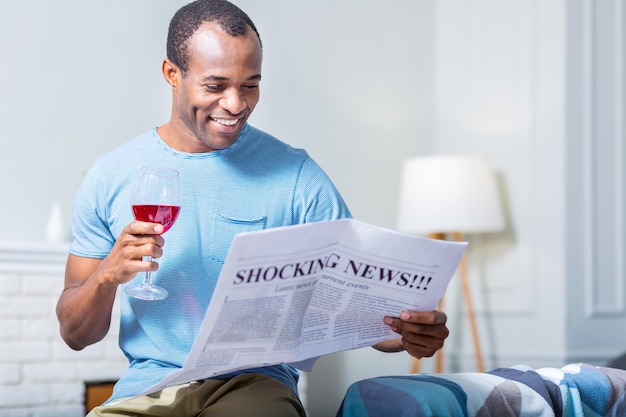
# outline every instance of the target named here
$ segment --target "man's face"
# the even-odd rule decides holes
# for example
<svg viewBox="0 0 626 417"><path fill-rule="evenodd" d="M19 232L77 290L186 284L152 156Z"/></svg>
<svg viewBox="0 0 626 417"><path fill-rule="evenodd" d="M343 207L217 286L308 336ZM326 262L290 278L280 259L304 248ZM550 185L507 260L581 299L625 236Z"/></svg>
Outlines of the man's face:
<svg viewBox="0 0 626 417"><path fill-rule="evenodd" d="M178 72L173 91L174 95L172 121L174 129L171 146L186 152L207 152L228 147L234 143L256 105L259 99L259 85L261 77L262 52L259 39L251 29L244 35L234 37L223 32L217 23L204 23L188 41L189 68L184 77Z"/></svg>

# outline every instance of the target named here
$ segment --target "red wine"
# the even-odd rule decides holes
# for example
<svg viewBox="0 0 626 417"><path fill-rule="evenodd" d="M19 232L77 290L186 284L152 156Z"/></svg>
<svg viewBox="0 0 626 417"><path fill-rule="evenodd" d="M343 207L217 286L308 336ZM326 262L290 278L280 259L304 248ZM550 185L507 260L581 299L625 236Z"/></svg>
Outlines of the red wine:
<svg viewBox="0 0 626 417"><path fill-rule="evenodd" d="M159 223L163 225L163 233L167 232L172 226L176 220L181 206L157 205L133 205L132 208L135 218L136 219L141 221Z"/></svg>

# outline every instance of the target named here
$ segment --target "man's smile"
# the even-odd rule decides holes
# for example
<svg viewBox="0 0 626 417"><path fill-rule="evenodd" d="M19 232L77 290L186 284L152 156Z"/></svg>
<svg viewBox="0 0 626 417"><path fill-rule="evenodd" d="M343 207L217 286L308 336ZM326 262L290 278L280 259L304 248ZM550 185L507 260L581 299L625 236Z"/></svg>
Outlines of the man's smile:
<svg viewBox="0 0 626 417"><path fill-rule="evenodd" d="M226 126L233 126L237 124L241 118L233 119L228 119L212 117L210 119L215 122Z"/></svg>

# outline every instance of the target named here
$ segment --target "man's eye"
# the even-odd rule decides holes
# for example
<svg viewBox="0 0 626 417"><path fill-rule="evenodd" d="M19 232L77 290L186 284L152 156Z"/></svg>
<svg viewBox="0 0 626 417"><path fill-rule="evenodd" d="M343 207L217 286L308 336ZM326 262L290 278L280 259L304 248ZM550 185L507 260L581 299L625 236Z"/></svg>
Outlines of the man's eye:
<svg viewBox="0 0 626 417"><path fill-rule="evenodd" d="M222 86L220 85L205 85L205 88L208 90L213 92L218 91L222 89Z"/></svg>
<svg viewBox="0 0 626 417"><path fill-rule="evenodd" d="M248 85L244 85L244 88L252 90L256 89L260 86L257 84L250 84Z"/></svg>

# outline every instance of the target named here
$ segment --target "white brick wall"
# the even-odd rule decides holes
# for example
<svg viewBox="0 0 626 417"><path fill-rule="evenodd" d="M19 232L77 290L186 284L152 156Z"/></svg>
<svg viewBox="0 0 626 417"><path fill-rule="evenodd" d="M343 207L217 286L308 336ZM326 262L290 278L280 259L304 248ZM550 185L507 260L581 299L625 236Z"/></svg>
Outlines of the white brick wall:
<svg viewBox="0 0 626 417"><path fill-rule="evenodd" d="M73 417L84 416L84 385L86 381L117 379L128 363L117 347L119 308L116 303L111 330L104 340L79 352L69 349L59 336L58 323L55 312L56 301L63 287L63 273L68 247L63 244L44 244L0 243L0 417Z"/></svg>

